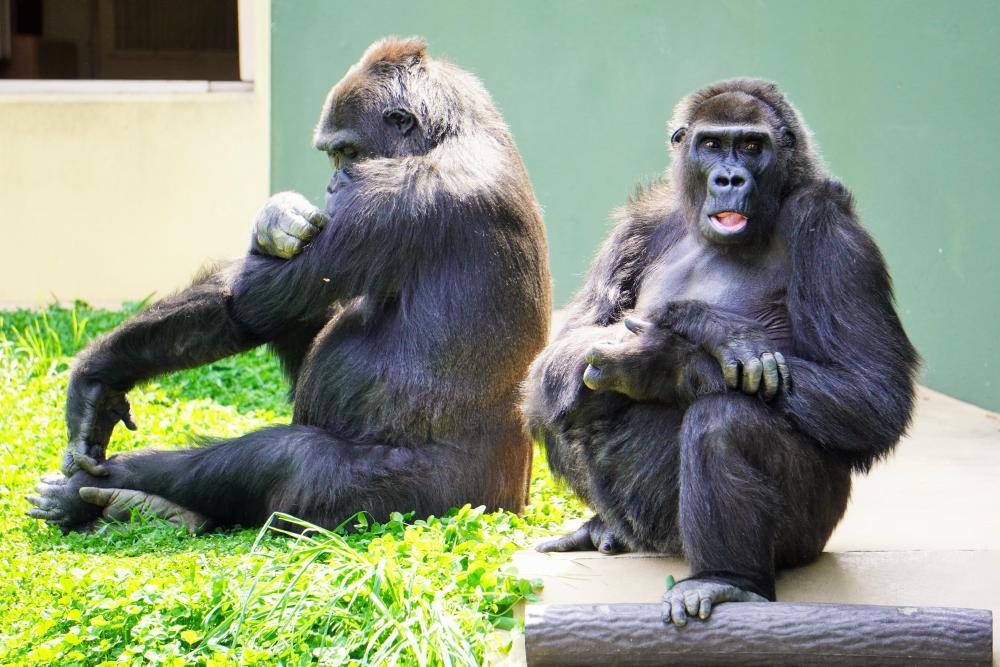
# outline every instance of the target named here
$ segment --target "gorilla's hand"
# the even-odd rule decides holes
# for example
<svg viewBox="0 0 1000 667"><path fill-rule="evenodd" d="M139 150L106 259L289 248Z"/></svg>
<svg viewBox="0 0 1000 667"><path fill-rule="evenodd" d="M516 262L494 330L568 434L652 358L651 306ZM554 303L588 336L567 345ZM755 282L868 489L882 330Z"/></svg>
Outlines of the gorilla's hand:
<svg viewBox="0 0 1000 667"><path fill-rule="evenodd" d="M584 356L587 364L582 377L583 384L592 391L599 392L609 391L622 394L636 400L641 400L645 397L642 385L640 371L642 366L641 349L638 345L627 341L605 341L592 346Z"/></svg>
<svg viewBox="0 0 1000 667"><path fill-rule="evenodd" d="M95 476L103 476L107 474L101 463L105 460L107 447L114 429L119 421L132 431L137 429L128 398L124 392L113 390L100 382L74 373L70 379L67 393L66 416L69 440L62 464L62 471L68 478L81 469Z"/></svg>
<svg viewBox="0 0 1000 667"><path fill-rule="evenodd" d="M781 387L789 388L791 384L790 370L782 353L778 352L766 329L756 320L715 308L701 301L691 300L671 303L657 320L658 325L675 331L692 342L701 346L719 362L727 387L752 395L759 393L767 400L774 398Z"/></svg>
<svg viewBox="0 0 1000 667"><path fill-rule="evenodd" d="M658 324L627 317L623 322L626 331L619 340L600 343L592 347L586 354L587 366L583 376L583 383L593 391L613 391L636 401L688 402L701 395L724 391L725 387L715 363L699 347L672 330Z"/></svg>
<svg viewBox="0 0 1000 667"><path fill-rule="evenodd" d="M257 215L254 224L251 252L287 259L299 253L329 221L329 217L320 209L314 206L301 194L294 192L281 192L271 197Z"/></svg>
<svg viewBox="0 0 1000 667"><path fill-rule="evenodd" d="M765 333L747 329L729 334L719 344L707 346L707 351L720 363L727 386L732 389L741 389L744 393L752 395L760 392L765 399L770 400L776 396L780 386L789 387L791 379L789 368L783 355L775 349Z"/></svg>

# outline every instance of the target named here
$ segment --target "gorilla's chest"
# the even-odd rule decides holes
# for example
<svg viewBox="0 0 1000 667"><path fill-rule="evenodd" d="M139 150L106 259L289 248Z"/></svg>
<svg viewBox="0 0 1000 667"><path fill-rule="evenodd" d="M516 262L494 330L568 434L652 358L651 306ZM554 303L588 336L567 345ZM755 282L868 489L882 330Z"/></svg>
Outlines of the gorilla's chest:
<svg viewBox="0 0 1000 667"><path fill-rule="evenodd" d="M786 253L777 243L753 255L720 252L699 239L688 236L684 238L663 253L646 272L642 280L635 310L640 317L649 318L662 311L671 302L686 300L699 300L722 309L756 319L766 326L774 335L785 338L790 332L787 312L785 306L788 270Z"/></svg>

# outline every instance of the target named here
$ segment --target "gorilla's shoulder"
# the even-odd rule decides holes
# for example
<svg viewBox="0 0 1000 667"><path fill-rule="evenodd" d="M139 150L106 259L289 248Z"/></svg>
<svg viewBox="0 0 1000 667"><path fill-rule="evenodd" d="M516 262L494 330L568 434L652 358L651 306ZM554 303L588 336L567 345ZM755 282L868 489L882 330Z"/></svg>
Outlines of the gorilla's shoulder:
<svg viewBox="0 0 1000 667"><path fill-rule="evenodd" d="M815 180L799 188L791 197L790 203L794 212L817 213L826 213L828 218L830 214L838 214L855 219L853 195L842 182L835 178L830 177Z"/></svg>
<svg viewBox="0 0 1000 667"><path fill-rule="evenodd" d="M618 208L613 215L614 220L620 225L624 225L635 229L653 229L666 223L675 224L681 224L680 216L675 215L679 210L679 203L673 187L664 178L652 182L640 184L622 207Z"/></svg>
<svg viewBox="0 0 1000 667"><path fill-rule="evenodd" d="M884 272L884 258L874 240L858 219L852 194L838 179L825 178L806 185L790 197L784 216L789 224L783 225L787 244L793 257L798 257L801 261L813 262L824 256L828 265L833 258L846 259L859 270L863 267L875 268Z"/></svg>

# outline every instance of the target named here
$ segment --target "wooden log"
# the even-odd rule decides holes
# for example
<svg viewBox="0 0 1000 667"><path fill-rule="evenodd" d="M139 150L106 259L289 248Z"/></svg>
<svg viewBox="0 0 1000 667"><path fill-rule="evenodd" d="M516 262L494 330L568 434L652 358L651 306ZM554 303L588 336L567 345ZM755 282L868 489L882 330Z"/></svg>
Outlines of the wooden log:
<svg viewBox="0 0 1000 667"><path fill-rule="evenodd" d="M689 619L687 626L680 628L663 623L659 604L561 605L528 605L525 612L525 643L528 666L536 666L701 665L738 666L818 665L853 666L990 665L992 661L992 612L979 609L795 603L728 603L713 609L710 620Z"/></svg>

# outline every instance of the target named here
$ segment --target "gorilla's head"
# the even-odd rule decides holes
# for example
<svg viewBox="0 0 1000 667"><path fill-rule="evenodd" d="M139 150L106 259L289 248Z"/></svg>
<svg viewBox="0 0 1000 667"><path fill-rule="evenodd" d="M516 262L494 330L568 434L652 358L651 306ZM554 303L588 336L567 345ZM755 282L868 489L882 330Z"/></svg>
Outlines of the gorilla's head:
<svg viewBox="0 0 1000 667"><path fill-rule="evenodd" d="M766 240L777 218L781 202L804 179L816 173L818 162L809 145L809 132L796 111L772 82L750 79L737 79L713 84L686 97L675 110L670 141L674 153L673 178L683 196L687 220L698 227L708 242L720 245L752 244Z"/></svg>
<svg viewBox="0 0 1000 667"><path fill-rule="evenodd" d="M314 147L328 154L333 170L327 193L332 196L364 171L365 162L383 158L394 159L425 155L454 138L467 138L484 128L504 136L507 130L489 95L476 77L444 61L433 59L427 55L427 44L421 37L402 38L388 37L373 43L361 58L329 92L314 133Z"/></svg>

